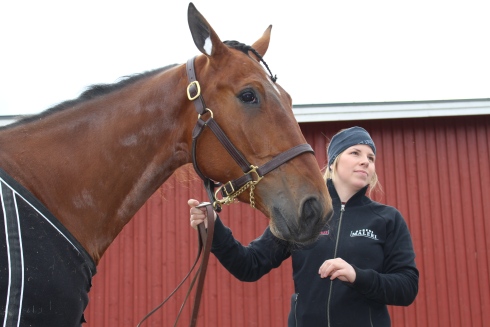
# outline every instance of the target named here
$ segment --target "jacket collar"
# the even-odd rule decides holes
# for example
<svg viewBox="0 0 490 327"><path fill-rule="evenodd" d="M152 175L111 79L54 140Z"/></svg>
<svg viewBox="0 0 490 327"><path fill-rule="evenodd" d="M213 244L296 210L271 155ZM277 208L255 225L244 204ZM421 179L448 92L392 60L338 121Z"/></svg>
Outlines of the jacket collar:
<svg viewBox="0 0 490 327"><path fill-rule="evenodd" d="M347 201L346 206L357 206L362 205L368 202L372 201L367 197L365 195L369 186L369 184L361 189L356 193ZM338 194L333 183L332 179L328 179L327 182L327 186L334 206L340 206L341 202Z"/></svg>

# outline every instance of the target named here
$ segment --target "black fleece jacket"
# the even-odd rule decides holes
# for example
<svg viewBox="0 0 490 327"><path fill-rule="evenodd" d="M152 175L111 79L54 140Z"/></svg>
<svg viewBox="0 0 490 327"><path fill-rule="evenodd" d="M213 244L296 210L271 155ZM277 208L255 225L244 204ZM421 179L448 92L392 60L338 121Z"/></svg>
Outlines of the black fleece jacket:
<svg viewBox="0 0 490 327"><path fill-rule="evenodd" d="M277 267L286 259L292 255L293 274L295 293L292 297L288 326L390 326L391 322L386 305L398 305L407 306L413 302L418 292L418 271L415 264L415 256L409 230L400 212L395 208L372 201L365 194L367 188L362 189L350 199L346 204L342 205L331 180L327 184L333 201L334 213L333 217L313 244L294 249L287 243L275 237L268 227L261 236L245 247L235 240L230 229L224 226L218 218L216 223L212 251L225 268L241 281L256 281L272 269ZM336 279L332 281L328 278L322 279L318 274L319 267L326 260L339 257L352 265L356 272L356 281L351 284Z"/></svg>

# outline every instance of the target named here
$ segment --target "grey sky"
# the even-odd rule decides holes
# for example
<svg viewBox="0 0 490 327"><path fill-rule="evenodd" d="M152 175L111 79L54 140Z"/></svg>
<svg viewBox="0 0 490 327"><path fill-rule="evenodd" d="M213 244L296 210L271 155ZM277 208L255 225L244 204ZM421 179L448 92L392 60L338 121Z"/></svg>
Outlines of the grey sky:
<svg viewBox="0 0 490 327"><path fill-rule="evenodd" d="M490 98L490 50L488 46L490 22L485 1L441 1L437 0L413 1L331 1L256 1L197 0L193 2L223 40L237 40L251 45L269 25L273 25L271 43L265 59L280 84L292 95L294 104ZM176 63L183 63L189 58L199 53L194 44L187 25L187 1L117 1L89 0L80 2L47 0L43 1L3 1L0 5L0 116L37 113L58 103L76 97L90 84L116 82L120 77Z"/></svg>

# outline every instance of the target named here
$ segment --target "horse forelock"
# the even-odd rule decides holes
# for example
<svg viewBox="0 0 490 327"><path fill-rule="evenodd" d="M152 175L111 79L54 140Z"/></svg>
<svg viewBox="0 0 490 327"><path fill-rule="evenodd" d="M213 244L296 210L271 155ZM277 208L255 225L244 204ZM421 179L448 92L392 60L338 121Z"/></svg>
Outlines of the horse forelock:
<svg viewBox="0 0 490 327"><path fill-rule="evenodd" d="M83 92L82 92L78 98L65 101L58 104L38 114L24 117L12 124L5 127L9 127L32 122L49 115L72 107L95 98L107 95L118 90L120 90L141 80L155 75L178 65L177 64L173 64L164 67L136 74L124 76L114 83L104 84L95 84L90 86Z"/></svg>

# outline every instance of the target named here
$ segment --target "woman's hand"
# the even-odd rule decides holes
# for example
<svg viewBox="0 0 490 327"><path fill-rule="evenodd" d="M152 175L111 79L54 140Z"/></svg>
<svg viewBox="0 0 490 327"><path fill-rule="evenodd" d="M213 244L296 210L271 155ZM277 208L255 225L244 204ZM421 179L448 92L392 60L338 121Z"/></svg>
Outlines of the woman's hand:
<svg viewBox="0 0 490 327"><path fill-rule="evenodd" d="M331 280L337 278L342 281L351 283L355 283L354 282L356 278L356 273L353 267L347 262L340 258L336 258L334 259L326 260L320 267L318 272L321 278L327 278L329 275Z"/></svg>
<svg viewBox="0 0 490 327"><path fill-rule="evenodd" d="M208 224L207 222L206 213L206 207L196 208L200 203L198 200L193 199L189 199L188 202L189 207L190 205L190 221L191 227L197 230L197 226L203 222L204 222L206 229ZM217 216L215 211L213 211L215 221Z"/></svg>

